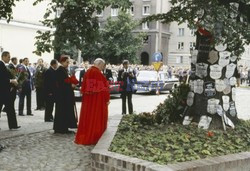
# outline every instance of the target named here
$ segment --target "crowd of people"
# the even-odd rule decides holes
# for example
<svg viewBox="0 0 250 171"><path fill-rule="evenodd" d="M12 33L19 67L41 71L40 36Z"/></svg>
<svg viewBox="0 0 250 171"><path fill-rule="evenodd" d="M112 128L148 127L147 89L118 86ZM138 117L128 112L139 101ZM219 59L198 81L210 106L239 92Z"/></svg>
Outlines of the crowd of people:
<svg viewBox="0 0 250 171"><path fill-rule="evenodd" d="M54 122L53 127L54 132L64 134L73 132L68 129L77 129L75 143L87 145L96 144L99 139L107 127L108 112L108 108L110 96L109 91L109 83L112 79L112 70L108 69L103 59L99 58L94 61L93 65L89 65L89 63L85 63L85 68L81 72L81 77L78 82L75 76L75 71L78 67L74 61L70 66L71 60L69 56L63 55L58 61L54 59L50 61L50 66L46 65L42 59L39 59L35 65L31 65L28 58L21 59L18 64L16 56L11 58L10 52L3 52L1 56L0 67L0 112L4 105L4 110L7 114L9 129L19 129L22 127L18 125L16 116L33 116L31 105L31 97L32 89L36 91L36 110L44 110L44 122ZM136 79L136 75L135 70L129 67L129 61L125 60L122 65L122 69L119 70L118 81L123 82L121 91L122 103L122 114L126 114L126 97L128 100L128 106L130 115L133 111L132 98L133 85ZM81 92L83 95L80 117L77 116L74 93L74 89L81 81ZM19 96L18 109L15 109L15 98ZM26 112L24 112L24 103L26 97Z"/></svg>
<svg viewBox="0 0 250 171"><path fill-rule="evenodd" d="M19 60L15 57L11 57L9 52L3 52L1 56L0 67L0 113L4 105L4 110L7 114L9 130L18 129L22 126L18 125L16 117L15 101L17 96L19 97L18 108L17 110L20 117L25 115L29 116L33 116L31 108L31 96L32 90L36 91L36 110L44 110L44 122L54 122L53 128L55 133L71 133L70 128L77 129L75 143L80 144L88 145L97 143L107 126L109 98L109 81L113 81L113 72L117 72L117 81L121 82L122 115L127 113L126 101L128 101L128 113L133 114L133 107L132 100L133 88L136 81L137 72L141 70L154 70L153 66L134 65L130 65L128 60L124 60L121 65L116 65L106 64L104 60L100 58L96 59L91 66L88 61L78 65L76 61L72 61L69 56L62 55L59 61L52 59L49 65L44 62L43 59L39 59L34 65L30 63L28 58L24 58ZM187 68L169 67L164 65L161 70L166 71L169 77L178 77L180 82L185 82L191 71ZM80 117L77 116L75 101L74 90L77 86L81 84L82 102ZM238 70L239 79L242 84L246 80L249 85L250 75L250 71L239 65ZM79 79L75 77L75 72L77 68L82 68ZM26 114L24 111L24 103L26 97ZM246 77L246 73L249 75ZM55 110L53 115L54 108Z"/></svg>

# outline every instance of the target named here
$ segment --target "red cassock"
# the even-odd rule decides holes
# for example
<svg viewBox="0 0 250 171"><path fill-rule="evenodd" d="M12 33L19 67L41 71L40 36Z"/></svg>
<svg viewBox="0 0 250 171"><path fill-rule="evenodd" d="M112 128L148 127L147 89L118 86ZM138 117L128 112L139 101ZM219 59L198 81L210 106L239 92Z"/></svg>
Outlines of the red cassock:
<svg viewBox="0 0 250 171"><path fill-rule="evenodd" d="M81 110L80 118L77 133L75 139L75 143L85 145L92 145L96 144L106 129L107 128L108 114L108 107L107 103L108 103L110 98L109 89L109 85L105 77L97 67L93 66L85 73L82 85L81 91L83 94Z"/></svg>

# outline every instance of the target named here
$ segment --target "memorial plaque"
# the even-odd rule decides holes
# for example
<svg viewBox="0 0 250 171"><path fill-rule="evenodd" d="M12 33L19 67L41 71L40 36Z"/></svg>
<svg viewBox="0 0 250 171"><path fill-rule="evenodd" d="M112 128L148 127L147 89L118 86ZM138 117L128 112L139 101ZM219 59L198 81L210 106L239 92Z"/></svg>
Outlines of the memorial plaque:
<svg viewBox="0 0 250 171"><path fill-rule="evenodd" d="M195 79L196 75L196 69L194 65L192 65L190 73L190 77L191 79Z"/></svg>
<svg viewBox="0 0 250 171"><path fill-rule="evenodd" d="M230 101L229 114L233 117L235 117L237 113L235 105L235 103L233 100L231 103Z"/></svg>
<svg viewBox="0 0 250 171"><path fill-rule="evenodd" d="M192 91L194 91L194 81L192 80L190 80L189 84L191 92Z"/></svg>
<svg viewBox="0 0 250 171"><path fill-rule="evenodd" d="M219 99L211 98L213 99L209 99L208 102L207 108L207 112L211 114L216 114L217 110L217 105L219 105L219 101L220 103Z"/></svg>
<svg viewBox="0 0 250 171"><path fill-rule="evenodd" d="M212 120L212 118L208 116L202 115L204 116L201 116L198 126L198 128L207 129L208 129Z"/></svg>
<svg viewBox="0 0 250 171"><path fill-rule="evenodd" d="M225 124L229 126L234 129L235 127L235 126L231 120L225 115L224 114L224 118Z"/></svg>
<svg viewBox="0 0 250 171"><path fill-rule="evenodd" d="M192 51L191 52L191 63L196 64L197 63L198 51L199 50L194 50Z"/></svg>
<svg viewBox="0 0 250 171"><path fill-rule="evenodd" d="M231 77L230 80L230 84L231 86L235 86L237 82L237 81L236 77Z"/></svg>
<svg viewBox="0 0 250 171"><path fill-rule="evenodd" d="M222 74L222 68L224 68L217 64L213 65L211 65L210 68L210 76L211 78L216 80L217 79L221 78Z"/></svg>
<svg viewBox="0 0 250 171"><path fill-rule="evenodd" d="M186 116L185 116L183 121L183 125L189 125L191 122L193 118L194 117Z"/></svg>
<svg viewBox="0 0 250 171"><path fill-rule="evenodd" d="M212 97L216 95L215 83L213 82L205 82L204 85L204 95L207 97Z"/></svg>
<svg viewBox="0 0 250 171"><path fill-rule="evenodd" d="M217 105L217 110L216 110L218 115L220 115L222 117L224 114L225 113L221 105Z"/></svg>
<svg viewBox="0 0 250 171"><path fill-rule="evenodd" d="M217 62L219 58L218 53L219 52L213 50L209 52L209 57L208 62L212 64L216 63Z"/></svg>
<svg viewBox="0 0 250 171"><path fill-rule="evenodd" d="M226 111L228 111L230 106L229 105L229 100L230 100L229 96L222 96L223 105L223 109Z"/></svg>
<svg viewBox="0 0 250 171"><path fill-rule="evenodd" d="M226 58L230 59L231 53L232 52L226 51L222 51L224 52L219 52L220 57Z"/></svg>
<svg viewBox="0 0 250 171"><path fill-rule="evenodd" d="M226 87L225 81L220 79L216 80L215 81L215 87L218 92L222 92Z"/></svg>
<svg viewBox="0 0 250 171"><path fill-rule="evenodd" d="M194 83L194 92L200 94L204 93L203 92L204 81L199 79L197 80L195 80Z"/></svg>
<svg viewBox="0 0 250 171"><path fill-rule="evenodd" d="M227 49L227 45L225 44L219 44L215 46L215 49L220 52L225 51Z"/></svg>
<svg viewBox="0 0 250 171"><path fill-rule="evenodd" d="M201 77L199 78L203 78L207 76L207 72L208 64L204 63L197 63L196 66L196 76Z"/></svg>
<svg viewBox="0 0 250 171"><path fill-rule="evenodd" d="M230 60L230 56L228 56L223 53L223 55L220 55L219 61L219 65L223 67L227 66L229 64Z"/></svg>
<svg viewBox="0 0 250 171"><path fill-rule="evenodd" d="M237 58L237 56L233 55L235 56L231 56L230 58L231 62L235 62Z"/></svg>
<svg viewBox="0 0 250 171"><path fill-rule="evenodd" d="M225 74L226 78L231 78L234 74L236 67L237 66L233 63L232 63L226 66L226 76Z"/></svg>
<svg viewBox="0 0 250 171"><path fill-rule="evenodd" d="M188 106L192 106L194 101L194 93L193 92L189 92L188 95L187 100L187 104Z"/></svg>
<svg viewBox="0 0 250 171"><path fill-rule="evenodd" d="M235 101L236 101L236 88L232 88L232 100Z"/></svg>
<svg viewBox="0 0 250 171"><path fill-rule="evenodd" d="M226 95L230 93L231 93L231 86L229 80L225 78L224 81L225 85L225 89L223 91L224 94Z"/></svg>

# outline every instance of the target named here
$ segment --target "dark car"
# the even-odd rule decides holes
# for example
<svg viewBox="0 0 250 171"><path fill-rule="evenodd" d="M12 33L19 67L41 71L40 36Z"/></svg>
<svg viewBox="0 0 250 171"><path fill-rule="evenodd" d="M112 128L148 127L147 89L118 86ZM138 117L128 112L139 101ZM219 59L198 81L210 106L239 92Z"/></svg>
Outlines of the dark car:
<svg viewBox="0 0 250 171"><path fill-rule="evenodd" d="M159 91L172 91L173 88L176 83L177 86L178 82L178 79L176 78L169 78L168 73L163 71L161 71L158 73L155 71L142 70L137 73L137 81L134 87L134 90L137 92L148 92L155 93L159 88Z"/></svg>
<svg viewBox="0 0 250 171"><path fill-rule="evenodd" d="M110 80L109 82L110 94L116 94L120 93L120 85L117 81L117 75L116 71L112 71L112 75L114 80ZM82 97L82 95L80 91L81 87L80 83L74 91L75 97L78 98ZM83 71L83 68L79 68L75 70L75 75L79 82L80 78L80 73L82 69Z"/></svg>

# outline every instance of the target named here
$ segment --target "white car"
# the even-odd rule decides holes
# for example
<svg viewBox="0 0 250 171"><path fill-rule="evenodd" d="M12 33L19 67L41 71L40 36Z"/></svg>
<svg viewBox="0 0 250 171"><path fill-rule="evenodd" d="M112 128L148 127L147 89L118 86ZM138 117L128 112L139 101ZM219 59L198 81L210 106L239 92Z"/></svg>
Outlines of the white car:
<svg viewBox="0 0 250 171"><path fill-rule="evenodd" d="M157 90L162 91L172 91L173 87L176 85L178 85L178 79L176 78L169 78L168 73L163 71L160 71L159 73L155 71L142 70L137 73L137 81L134 87L135 92L148 92L155 93Z"/></svg>

